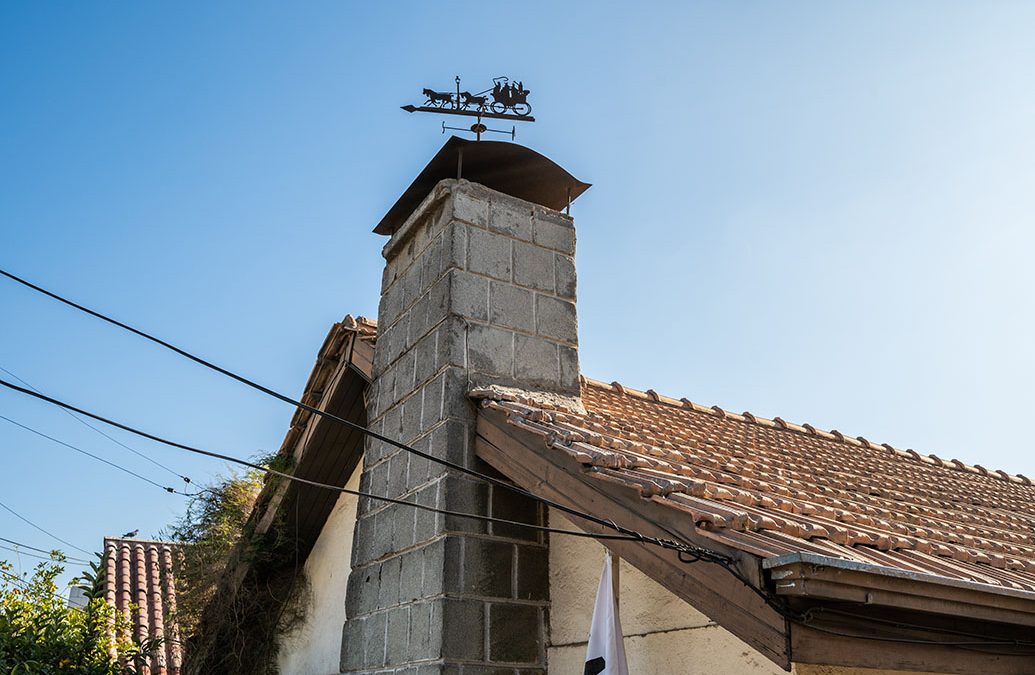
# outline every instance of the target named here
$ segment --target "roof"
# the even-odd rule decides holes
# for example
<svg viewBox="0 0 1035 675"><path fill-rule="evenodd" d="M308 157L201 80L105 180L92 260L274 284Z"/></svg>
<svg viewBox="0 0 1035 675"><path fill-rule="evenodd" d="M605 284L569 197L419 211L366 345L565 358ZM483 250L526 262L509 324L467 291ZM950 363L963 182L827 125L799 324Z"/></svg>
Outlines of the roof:
<svg viewBox="0 0 1035 675"><path fill-rule="evenodd" d="M267 480L245 525L245 532L234 549L214 599L205 609L198 632L189 640L184 673L258 672L264 667L274 641L255 638L275 635L282 607L291 600L300 571L340 495L336 492L275 478ZM319 410L346 419L362 427L367 424L363 395L370 380L377 322L349 315L332 326L323 342L299 400ZM343 487L362 459L364 434L304 409L296 409L275 462L292 467L293 476ZM239 644L244 640L258 646L238 653L226 649L227 644ZM256 563L253 547L263 547L261 561ZM237 599L258 596L262 601L237 603Z"/></svg>
<svg viewBox="0 0 1035 675"><path fill-rule="evenodd" d="M449 139L402 194L374 229L377 234L391 235L405 221L439 181L449 178L463 178L515 197L556 210L562 210L591 186L580 181L547 157L522 145L498 141L471 141L453 136Z"/></svg>
<svg viewBox="0 0 1035 675"><path fill-rule="evenodd" d="M105 537L104 544L106 559L106 587L107 601L126 617L133 632L131 637L138 642L158 637L162 638L163 643L148 665L141 669L141 675L180 675L182 655L177 628L171 618L176 609L176 586L173 571L177 545L170 542L128 538Z"/></svg>
<svg viewBox="0 0 1035 675"><path fill-rule="evenodd" d="M920 454L833 431L743 414L585 378L581 396L586 411L552 410L532 400L492 400L485 405L505 412L511 423L543 436L554 452L566 454L588 470L587 475L600 482L635 488L644 500L651 500L737 548L766 559L802 552L1002 587L1035 592L1035 489L1028 478Z"/></svg>

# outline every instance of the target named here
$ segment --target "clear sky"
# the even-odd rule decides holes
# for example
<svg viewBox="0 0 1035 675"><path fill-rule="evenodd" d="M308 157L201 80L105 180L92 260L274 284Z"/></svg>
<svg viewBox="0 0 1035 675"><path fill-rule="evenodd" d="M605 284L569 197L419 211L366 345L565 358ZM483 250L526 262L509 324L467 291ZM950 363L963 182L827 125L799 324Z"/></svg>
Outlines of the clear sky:
<svg viewBox="0 0 1035 675"><path fill-rule="evenodd" d="M4 3L0 15L0 265L290 394L299 395L328 327L347 313L376 316L383 240L370 230L442 142L439 118L400 112L426 86L449 89L457 73L475 91L501 74L525 81L538 122L520 127L518 140L548 155L594 187L576 203L581 360L586 375L733 409L802 423L1035 476L1029 424L1034 410L1035 252L1035 5L998 2L564 4L526 1L511 3ZM278 449L293 410L142 341L0 280L0 365L46 392L187 443L245 457ZM102 536L134 530L151 537L183 510L184 500L0 421L0 501L85 550L99 549ZM0 391L0 413L165 483L176 479L43 404ZM228 468L121 435L119 439L200 482ZM53 541L0 510L0 536L48 548Z"/></svg>

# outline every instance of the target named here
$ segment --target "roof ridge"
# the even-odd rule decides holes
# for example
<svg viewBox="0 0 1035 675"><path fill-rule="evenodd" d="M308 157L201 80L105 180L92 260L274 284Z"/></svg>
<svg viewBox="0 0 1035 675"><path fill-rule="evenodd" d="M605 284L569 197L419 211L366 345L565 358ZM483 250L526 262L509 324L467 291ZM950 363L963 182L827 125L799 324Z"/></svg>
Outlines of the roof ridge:
<svg viewBox="0 0 1035 675"><path fill-rule="evenodd" d="M760 426L794 432L842 442L846 444L873 449L884 449L904 458L908 457L921 463L989 477L1015 484L1027 486L1032 485L1032 480L1022 474L1011 475L1002 470L990 470L980 465L969 465L957 459L944 460L933 453L925 456L912 449L903 450L886 443L876 444L862 436L850 437L835 429L828 431L818 429L807 423L800 425L788 422L778 416L772 419L757 416L747 411L739 414L727 411L718 406L705 406L685 398L677 399L663 395L652 389L641 391L622 384L616 381L609 383L581 375L583 385L607 390L631 397L735 420Z"/></svg>

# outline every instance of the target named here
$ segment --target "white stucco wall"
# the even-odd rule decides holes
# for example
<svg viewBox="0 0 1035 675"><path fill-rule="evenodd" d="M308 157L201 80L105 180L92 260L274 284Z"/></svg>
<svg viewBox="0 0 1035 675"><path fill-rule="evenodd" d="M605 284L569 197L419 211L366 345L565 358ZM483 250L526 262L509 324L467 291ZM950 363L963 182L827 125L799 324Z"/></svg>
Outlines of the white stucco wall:
<svg viewBox="0 0 1035 675"><path fill-rule="evenodd" d="M620 611L630 672L639 675L700 675L720 673L732 675L777 675L785 672L727 631L627 563L622 560L620 571ZM582 672L585 659L586 642L596 593L604 558L604 546L590 539L550 535L550 581L551 607L548 655L548 674L565 675ZM551 526L578 529L559 513L550 511Z"/></svg>
<svg viewBox="0 0 1035 675"><path fill-rule="evenodd" d="M620 612L630 673L638 675L787 675L784 671L749 646L627 563L622 560L620 568ZM570 675L583 672L588 632L605 553L603 546L591 539L551 535L549 556L551 607L548 652L548 675ZM794 675L923 675L919 673L794 664ZM561 514L551 509L550 526L578 529Z"/></svg>
<svg viewBox="0 0 1035 675"><path fill-rule="evenodd" d="M310 585L309 604L304 621L290 633L282 637L278 657L279 671L285 675L330 675L339 673L342 633L345 617L345 597L349 573L357 504L357 497L341 493L303 568ZM351 489L357 489L362 468L360 464L345 486Z"/></svg>

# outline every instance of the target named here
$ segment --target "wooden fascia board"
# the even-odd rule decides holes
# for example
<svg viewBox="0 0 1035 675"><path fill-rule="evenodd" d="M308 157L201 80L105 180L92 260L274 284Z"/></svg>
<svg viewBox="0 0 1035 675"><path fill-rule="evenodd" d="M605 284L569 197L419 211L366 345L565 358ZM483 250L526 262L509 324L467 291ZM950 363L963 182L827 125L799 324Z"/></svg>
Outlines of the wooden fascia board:
<svg viewBox="0 0 1035 675"><path fill-rule="evenodd" d="M856 602L872 606L884 606L1016 625L1035 626L1035 601L1029 593L992 592L988 589L972 588L964 584L940 583L930 575L920 574L891 575L867 571L863 565L858 569L846 569L832 564L824 565L808 562L792 562L769 570L777 593L784 596Z"/></svg>
<svg viewBox="0 0 1035 675"><path fill-rule="evenodd" d="M874 639L872 635L864 637L846 637L796 624L792 631L792 652L796 663L879 669L884 670L924 672L958 675L1029 675L1033 672L1033 656L995 654L952 647L899 642ZM853 633L861 633L857 628Z"/></svg>
<svg viewBox="0 0 1035 675"><path fill-rule="evenodd" d="M584 475L582 466L547 448L542 437L508 424L505 413L483 408L478 417L476 454L516 483L535 494L572 508L588 511L649 536L695 541L714 550L714 542L687 535L683 523L674 528L674 514L631 490L626 491ZM681 562L676 552L634 541L602 540L602 544L705 614L785 670L790 670L791 658L788 648L788 625L784 618L724 569L714 564ZM741 553L742 570L758 579L759 560ZM605 534L614 533L603 527L574 517L572 521L584 531Z"/></svg>

